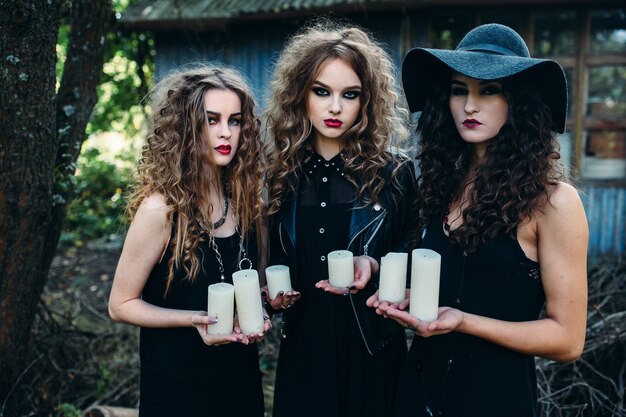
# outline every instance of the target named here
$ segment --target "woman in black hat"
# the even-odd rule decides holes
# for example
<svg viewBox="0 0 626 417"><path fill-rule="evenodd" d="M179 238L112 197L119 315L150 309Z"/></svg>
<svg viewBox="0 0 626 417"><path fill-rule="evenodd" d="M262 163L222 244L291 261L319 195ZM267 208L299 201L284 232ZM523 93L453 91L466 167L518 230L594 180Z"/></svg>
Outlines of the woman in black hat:
<svg viewBox="0 0 626 417"><path fill-rule="evenodd" d="M430 323L417 320L405 311L372 298L367 302L378 311L417 332L399 383L398 416L538 416L534 355L563 362L576 360L584 346L586 315L586 257L588 229L582 204L575 188L565 182L559 162L555 132L564 132L567 96L566 83L562 69L556 62L530 58L525 42L514 30L502 25L488 23L469 32L454 51L415 48L408 53L403 64L403 83L410 109L421 112L417 131L420 141L418 191L421 201L419 217L425 232L421 247L436 250L442 257L438 318ZM546 315L539 317L545 303Z"/></svg>

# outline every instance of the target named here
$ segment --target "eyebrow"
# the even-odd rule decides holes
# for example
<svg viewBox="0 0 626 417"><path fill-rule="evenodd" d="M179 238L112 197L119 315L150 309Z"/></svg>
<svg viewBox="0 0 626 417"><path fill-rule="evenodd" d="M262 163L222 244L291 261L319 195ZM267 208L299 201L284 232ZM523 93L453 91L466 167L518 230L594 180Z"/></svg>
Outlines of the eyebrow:
<svg viewBox="0 0 626 417"><path fill-rule="evenodd" d="M331 87L321 82L322 81L315 80L313 84L317 84L327 89L331 89ZM362 89L362 87L358 85L353 85L355 86L350 86L345 88L344 91L347 90Z"/></svg>
<svg viewBox="0 0 626 417"><path fill-rule="evenodd" d="M218 116L216 117L221 117L222 115L221 113L210 110L206 110L206 113L209 115ZM237 112L230 115L230 117L234 117L241 116L241 112Z"/></svg>

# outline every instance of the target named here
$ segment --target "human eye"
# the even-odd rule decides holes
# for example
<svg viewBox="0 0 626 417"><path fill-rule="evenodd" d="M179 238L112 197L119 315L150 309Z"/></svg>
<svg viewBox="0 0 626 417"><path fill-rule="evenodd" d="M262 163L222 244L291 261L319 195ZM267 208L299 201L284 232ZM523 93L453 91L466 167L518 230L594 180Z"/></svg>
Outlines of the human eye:
<svg viewBox="0 0 626 417"><path fill-rule="evenodd" d="M469 93L468 92L467 88L459 86L453 85L451 88L451 95L454 96L459 96L466 95Z"/></svg>
<svg viewBox="0 0 626 417"><path fill-rule="evenodd" d="M214 125L218 122L216 118L212 116L207 116L207 121L209 125Z"/></svg>
<svg viewBox="0 0 626 417"><path fill-rule="evenodd" d="M355 90L352 90L345 92L343 96L345 97L344 98L351 100L353 100L359 97L360 95L360 91Z"/></svg>
<svg viewBox="0 0 626 417"><path fill-rule="evenodd" d="M240 126L241 124L241 119L239 118L230 118L229 121L229 125L234 126Z"/></svg>
<svg viewBox="0 0 626 417"><path fill-rule="evenodd" d="M481 94L490 96L492 95L496 95L500 94L502 91L502 87L496 84L491 84L483 87L481 91Z"/></svg>
<svg viewBox="0 0 626 417"><path fill-rule="evenodd" d="M315 95L320 96L328 96L329 94L329 93L325 88L319 87L314 87L312 90Z"/></svg>

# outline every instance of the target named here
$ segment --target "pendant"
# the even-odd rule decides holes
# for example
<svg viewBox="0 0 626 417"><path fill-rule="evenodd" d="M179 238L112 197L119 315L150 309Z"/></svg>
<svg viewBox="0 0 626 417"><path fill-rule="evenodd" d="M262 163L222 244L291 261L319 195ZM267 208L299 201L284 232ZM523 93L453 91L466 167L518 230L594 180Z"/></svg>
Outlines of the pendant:
<svg viewBox="0 0 626 417"><path fill-rule="evenodd" d="M244 269L242 266L246 261L248 263L248 267L246 268L245 269L252 269L252 263L250 259L246 257L242 257L244 258L241 258L238 264L238 268L241 270Z"/></svg>

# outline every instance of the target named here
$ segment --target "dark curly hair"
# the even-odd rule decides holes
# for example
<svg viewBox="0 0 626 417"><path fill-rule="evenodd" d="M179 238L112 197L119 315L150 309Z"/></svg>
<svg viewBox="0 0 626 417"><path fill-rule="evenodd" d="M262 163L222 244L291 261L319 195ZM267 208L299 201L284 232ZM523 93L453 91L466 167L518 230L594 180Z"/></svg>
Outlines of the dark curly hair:
<svg viewBox="0 0 626 417"><path fill-rule="evenodd" d="M277 211L284 196L294 185L291 180L300 173L307 156L311 151L312 126L306 111L306 96L325 63L334 59L341 59L351 66L362 83L361 108L357 122L344 135L346 146L343 152L347 179L357 187L361 200L367 204L376 202L385 182L380 180L388 163L396 163L396 170L392 175L392 181L399 166L396 162L396 153L404 154L400 149L392 147L394 141L399 145L408 135L408 113L397 90L393 63L383 48L363 29L328 20L322 20L306 27L287 42L278 59L271 84L271 94L267 111L267 125L270 136L268 151L270 162L268 173L269 183L269 215Z"/></svg>
<svg viewBox="0 0 626 417"><path fill-rule="evenodd" d="M548 199L549 188L565 178L559 161L560 156L555 134L551 129L551 114L531 76L523 73L501 80L509 109L509 117L497 136L488 147L483 160L472 175L469 184L462 185L469 172L470 147L461 137L454 125L449 106L451 72L442 72L431 85L423 112L420 116L417 129L420 144L417 159L419 163L418 191L420 202L420 226L424 227L447 211L451 203L462 196L466 199L462 216L462 225L451 233L451 241L472 252L481 244L492 239L502 232L514 237L519 224L531 215L533 210Z"/></svg>

